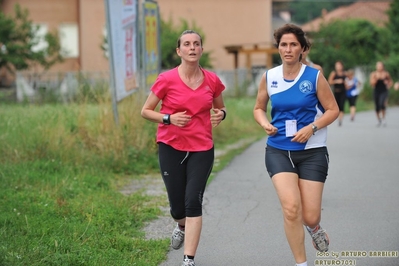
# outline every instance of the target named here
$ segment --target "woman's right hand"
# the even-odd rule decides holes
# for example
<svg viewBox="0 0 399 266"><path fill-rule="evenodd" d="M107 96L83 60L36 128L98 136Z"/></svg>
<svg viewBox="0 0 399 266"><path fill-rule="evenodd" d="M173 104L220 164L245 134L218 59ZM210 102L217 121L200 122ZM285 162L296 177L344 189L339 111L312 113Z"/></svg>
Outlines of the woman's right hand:
<svg viewBox="0 0 399 266"><path fill-rule="evenodd" d="M269 123L262 125L263 128L267 134L267 135L272 136L276 134L278 130L278 129L271 124Z"/></svg>

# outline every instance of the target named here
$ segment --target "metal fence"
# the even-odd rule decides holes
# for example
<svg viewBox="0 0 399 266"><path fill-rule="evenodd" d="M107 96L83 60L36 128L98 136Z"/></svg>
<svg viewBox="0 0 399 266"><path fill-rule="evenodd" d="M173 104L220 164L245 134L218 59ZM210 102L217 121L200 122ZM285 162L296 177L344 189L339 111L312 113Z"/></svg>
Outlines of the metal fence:
<svg viewBox="0 0 399 266"><path fill-rule="evenodd" d="M19 102L27 101L32 102L50 100L54 101L69 102L74 101L82 90L89 90L104 89L104 86L108 87L109 79L109 72L75 72L53 73L49 73L39 74L31 72L17 72L16 79L16 100Z"/></svg>
<svg viewBox="0 0 399 266"><path fill-rule="evenodd" d="M39 74L31 72L18 72L16 76L16 101L21 102L27 101L30 102L45 101L72 102L80 99L79 97L92 93L109 91L109 72L79 72L49 73ZM227 96L241 97L239 96L255 96L257 92L258 87L262 74L266 72L266 68L254 68L250 70L246 69L228 70L213 70L220 78L226 87L224 94ZM355 67L355 75L360 80L362 85L360 91L367 82L369 74L373 69L370 66Z"/></svg>
<svg viewBox="0 0 399 266"><path fill-rule="evenodd" d="M109 90L109 72L76 72L54 73L45 73L41 74L30 72L18 72L16 76L16 100L19 102L43 102L47 101L68 102L76 101L77 97L82 95L81 91L86 91ZM256 95L257 87L261 76L266 69L254 69L249 71L246 69L239 69L235 70L213 70L220 78L226 87L225 95L230 96L251 96Z"/></svg>

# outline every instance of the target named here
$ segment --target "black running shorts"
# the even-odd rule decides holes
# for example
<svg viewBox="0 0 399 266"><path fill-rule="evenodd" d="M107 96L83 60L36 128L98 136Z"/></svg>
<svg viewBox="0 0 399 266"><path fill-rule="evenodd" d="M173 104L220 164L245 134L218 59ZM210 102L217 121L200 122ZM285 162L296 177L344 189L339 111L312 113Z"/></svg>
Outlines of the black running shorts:
<svg viewBox="0 0 399 266"><path fill-rule="evenodd" d="M328 173L329 161L329 155L326 147L315 148L299 151L291 151L281 150L267 145L265 155L265 160L266 168L271 178L276 174L284 172L296 173L300 179L303 179L321 182L325 182Z"/></svg>

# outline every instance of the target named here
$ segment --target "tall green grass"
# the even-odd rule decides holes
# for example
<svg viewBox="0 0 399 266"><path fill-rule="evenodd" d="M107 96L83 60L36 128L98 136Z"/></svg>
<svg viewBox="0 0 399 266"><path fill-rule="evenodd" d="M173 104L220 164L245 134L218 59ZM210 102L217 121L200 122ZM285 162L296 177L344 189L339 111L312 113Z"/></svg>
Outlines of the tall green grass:
<svg viewBox="0 0 399 266"><path fill-rule="evenodd" d="M120 118L120 126L115 125L111 104L107 100L99 104L44 105L40 106L32 105L25 106L13 105L7 105L1 108L1 118L0 122L1 140L0 154L6 162L25 160L53 159L77 165L94 166L106 169L111 169L115 172L138 173L143 171L137 161L148 161L146 168L156 169L156 163L149 163L154 160L155 142L155 128L144 121L139 114L140 110L138 97L132 97L119 105Z"/></svg>
<svg viewBox="0 0 399 266"><path fill-rule="evenodd" d="M157 265L164 260L169 249L169 239L145 240L143 229L145 223L161 214L159 206L166 206L166 196L149 196L141 191L126 196L118 191L133 179L140 179L145 174L152 174L158 179L157 147L155 141L156 125L141 118L140 112L145 96L137 93L118 104L119 118L119 125L115 125L110 98L105 96L94 104L87 101L68 105L56 104L31 105L1 104L0 111L0 265ZM214 130L216 148L222 148L243 138L258 138L264 135L252 118L253 98L243 98L241 99L226 99L228 118Z"/></svg>

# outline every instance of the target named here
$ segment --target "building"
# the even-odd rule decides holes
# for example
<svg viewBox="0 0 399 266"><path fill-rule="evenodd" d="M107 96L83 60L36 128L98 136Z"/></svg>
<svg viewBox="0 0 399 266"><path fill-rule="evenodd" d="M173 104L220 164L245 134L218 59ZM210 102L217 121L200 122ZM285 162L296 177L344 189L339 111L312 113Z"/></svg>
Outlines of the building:
<svg viewBox="0 0 399 266"><path fill-rule="evenodd" d="M369 21L379 26L383 26L389 19L387 13L386 13L390 7L390 3L393 1L359 1L350 5L337 8L329 12L323 9L321 16L301 26L305 32L317 32L322 24L330 22L336 20L359 19L364 19Z"/></svg>
<svg viewBox="0 0 399 266"><path fill-rule="evenodd" d="M191 26L197 26L205 35L204 50L210 53L213 70L217 72L227 87L235 90L240 86L248 83L248 79L253 79L249 94L254 94L259 73L265 68L273 67L272 55L278 52L273 43L272 9L273 2L282 0L207 0L197 1L173 0L158 0L161 20L170 21L178 27L183 19ZM0 78L4 84L3 80L16 80L17 86L17 96L18 100L25 95L35 95L35 87L48 87L50 82L52 88L64 88L62 93L71 91L70 87L77 86L68 84L76 84L73 72L82 72L91 77L90 80L105 78L109 70L109 63L101 46L106 35L105 4L104 0L2 0L0 5L1 11L7 14L13 14L13 8L17 3L23 8L28 9L30 17L34 24L39 25L42 33L58 31L63 49L69 52L65 56L65 62L55 65L44 75L24 72L22 78L6 77L7 71L0 71ZM27 88L18 93L20 87ZM144 0L139 0L140 6ZM116 1L128 1L126 0L112 0Z"/></svg>
<svg viewBox="0 0 399 266"><path fill-rule="evenodd" d="M243 68L255 65L265 65L268 59L268 48L272 47L271 33L272 29L271 21L272 7L272 0L204 0L195 2L182 0L158 0L162 20L171 20L177 25L182 19L200 28L206 36L206 42L203 47L211 53L212 63L215 69L229 70L235 67ZM109 67L108 62L101 47L105 32L105 13L104 0L58 0L54 1L42 0L3 0L0 7L2 12L9 15L14 13L14 6L18 3L23 8L29 9L30 17L34 24L39 25L42 33L55 31L59 32L62 47L69 52L65 55L65 62L56 65L50 69L57 72L62 71L107 71ZM234 57L226 47L239 47L237 64L234 63ZM241 52L247 49L253 52Z"/></svg>
<svg viewBox="0 0 399 266"><path fill-rule="evenodd" d="M60 37L62 48L68 52L64 55L65 62L55 65L50 71L103 71L108 70L108 62L101 47L105 31L105 9L103 0L58 0L54 1L42 0L2 0L1 9L5 14L14 15L14 7L17 3L23 8L29 10L29 17L36 25L40 26L40 31L43 35L44 33L57 31Z"/></svg>
<svg viewBox="0 0 399 266"><path fill-rule="evenodd" d="M186 20L190 25L194 24L204 31L206 38L206 43L204 43L204 49L211 52L212 64L216 69L230 70L234 68L248 68L254 66L265 66L270 58L266 54L273 51L268 49L273 48L272 37L272 0L220 0L216 1L212 0L193 1L179 0L158 0L162 20L168 21L170 18L176 25L182 19Z"/></svg>

